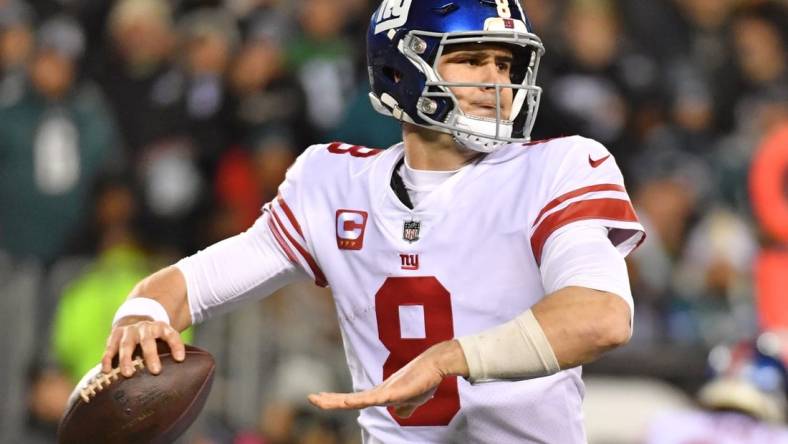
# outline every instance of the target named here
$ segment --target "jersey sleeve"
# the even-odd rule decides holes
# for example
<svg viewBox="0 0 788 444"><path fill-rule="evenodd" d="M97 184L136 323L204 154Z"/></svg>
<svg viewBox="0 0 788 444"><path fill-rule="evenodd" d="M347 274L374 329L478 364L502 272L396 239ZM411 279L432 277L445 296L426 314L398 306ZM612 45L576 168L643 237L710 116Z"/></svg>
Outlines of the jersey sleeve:
<svg viewBox="0 0 788 444"><path fill-rule="evenodd" d="M544 251L540 269L543 285L547 295L566 287L575 286L588 288L611 293L621 297L630 308L630 319L634 318L634 304L624 257L608 239L608 229L599 225L591 225L573 224L557 231L551 238Z"/></svg>
<svg viewBox="0 0 788 444"><path fill-rule="evenodd" d="M291 262L280 250L267 226L271 214L263 214L247 231L219 242L191 256L182 259L174 265L182 272L186 282L187 298L193 325L199 323L219 313L230 311L237 305L247 301L268 296L283 286L307 277L302 270Z"/></svg>
<svg viewBox="0 0 788 444"><path fill-rule="evenodd" d="M553 174L552 178L546 180L545 193L542 197L542 206L536 217L530 223L530 242L536 262L541 266L546 245L558 230L571 231L571 226L601 226L607 228L607 237L624 257L634 250L645 238L645 231L638 219L624 184L623 177L611 153L601 144L593 140L574 136L570 141L550 151L544 174Z"/></svg>
<svg viewBox="0 0 788 444"><path fill-rule="evenodd" d="M309 193L307 182L310 174L317 173L309 170L316 165L311 161L317 151L326 147L320 145L316 145L307 149L288 170L284 182L280 185L277 197L263 206L262 211L271 215L267 223L277 245L290 261L298 266L310 276L318 286L325 287L329 285L318 263L315 259L314 244L309 237L307 226L309 222Z"/></svg>

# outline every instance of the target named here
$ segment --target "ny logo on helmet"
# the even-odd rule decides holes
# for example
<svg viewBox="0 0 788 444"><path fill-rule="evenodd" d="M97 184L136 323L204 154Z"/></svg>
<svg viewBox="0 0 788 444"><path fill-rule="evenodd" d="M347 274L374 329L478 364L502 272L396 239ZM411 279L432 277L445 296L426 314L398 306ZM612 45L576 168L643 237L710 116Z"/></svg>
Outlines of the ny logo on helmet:
<svg viewBox="0 0 788 444"><path fill-rule="evenodd" d="M407 21L408 15L412 0L384 0L379 9L376 19L377 23L375 27L375 34L377 34L392 29L403 26Z"/></svg>

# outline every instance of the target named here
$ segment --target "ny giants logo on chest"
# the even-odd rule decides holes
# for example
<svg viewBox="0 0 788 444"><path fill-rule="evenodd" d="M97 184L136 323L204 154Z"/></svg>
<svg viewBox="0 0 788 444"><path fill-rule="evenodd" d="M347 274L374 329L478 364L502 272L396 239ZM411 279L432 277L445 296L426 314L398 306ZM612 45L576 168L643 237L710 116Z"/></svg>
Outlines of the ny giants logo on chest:
<svg viewBox="0 0 788 444"><path fill-rule="evenodd" d="M401 269L405 270L414 271L419 269L419 254L408 254L400 253L401 265Z"/></svg>
<svg viewBox="0 0 788 444"><path fill-rule="evenodd" d="M336 211L336 235L337 245L340 250L362 250L363 244L368 214L367 212L354 210L342 209Z"/></svg>

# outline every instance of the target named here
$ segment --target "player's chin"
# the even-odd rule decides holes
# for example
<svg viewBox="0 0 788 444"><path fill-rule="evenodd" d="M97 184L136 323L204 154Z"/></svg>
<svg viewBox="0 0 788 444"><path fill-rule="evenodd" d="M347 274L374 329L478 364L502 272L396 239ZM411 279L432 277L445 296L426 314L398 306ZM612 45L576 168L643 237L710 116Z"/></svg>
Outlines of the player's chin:
<svg viewBox="0 0 788 444"><path fill-rule="evenodd" d="M496 119L498 116L497 111L495 107L483 106L471 106L464 110L465 114L469 116L474 117L488 119ZM506 115L503 110L500 115L504 116Z"/></svg>

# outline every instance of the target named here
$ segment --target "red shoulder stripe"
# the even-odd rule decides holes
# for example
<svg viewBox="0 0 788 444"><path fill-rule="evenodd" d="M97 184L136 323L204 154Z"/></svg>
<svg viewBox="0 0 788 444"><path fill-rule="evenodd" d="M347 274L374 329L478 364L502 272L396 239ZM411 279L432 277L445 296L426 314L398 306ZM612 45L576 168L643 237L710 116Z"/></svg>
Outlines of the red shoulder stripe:
<svg viewBox="0 0 788 444"><path fill-rule="evenodd" d="M273 215L268 221L269 228L273 234L275 239L283 251L291 262L296 263L298 262L291 248L287 244L283 238L281 233L273 221Z"/></svg>
<svg viewBox="0 0 788 444"><path fill-rule="evenodd" d="M620 199L602 198L581 201L573 203L561 210L551 214L544 219L531 237L531 246L537 265L541 265L542 250L546 241L553 232L560 228L576 221L594 219L599 219L632 222L639 222L631 205L628 201Z"/></svg>
<svg viewBox="0 0 788 444"><path fill-rule="evenodd" d="M294 214L280 194L277 197L277 201L283 210L285 214L290 222L302 239L305 239L301 228Z"/></svg>
<svg viewBox="0 0 788 444"><path fill-rule="evenodd" d="M626 191L623 186L614 184L601 184L597 185L594 185L581 188L566 193L551 201L542 209L537 217L534 221L532 227L536 225L541 219L543 215L567 200L589 193L599 191L619 191L624 192Z"/></svg>
<svg viewBox="0 0 788 444"><path fill-rule="evenodd" d="M306 261L314 276L316 285L323 287L327 287L327 281L323 273L312 256L301 244L297 242L283 224L275 210L270 213L274 216L276 224L295 248Z"/></svg>

